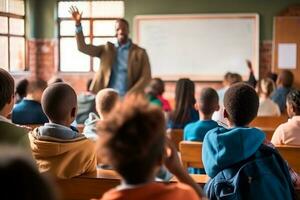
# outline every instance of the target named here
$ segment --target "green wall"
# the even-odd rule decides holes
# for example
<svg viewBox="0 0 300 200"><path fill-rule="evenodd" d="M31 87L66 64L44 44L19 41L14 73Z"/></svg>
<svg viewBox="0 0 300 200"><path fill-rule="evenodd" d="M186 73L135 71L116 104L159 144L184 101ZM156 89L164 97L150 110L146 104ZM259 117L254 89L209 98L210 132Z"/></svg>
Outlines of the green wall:
<svg viewBox="0 0 300 200"><path fill-rule="evenodd" d="M300 3L300 0L125 0L125 18L130 22L131 28L133 24L133 19L135 15L150 14L184 14L219 13L258 13L260 16L260 36L261 40L271 40L272 38L273 17L283 9L292 4ZM53 38L57 37L57 27L56 23L57 15L57 0L27 0L27 17L29 21L27 24L28 29L27 36L30 38Z"/></svg>

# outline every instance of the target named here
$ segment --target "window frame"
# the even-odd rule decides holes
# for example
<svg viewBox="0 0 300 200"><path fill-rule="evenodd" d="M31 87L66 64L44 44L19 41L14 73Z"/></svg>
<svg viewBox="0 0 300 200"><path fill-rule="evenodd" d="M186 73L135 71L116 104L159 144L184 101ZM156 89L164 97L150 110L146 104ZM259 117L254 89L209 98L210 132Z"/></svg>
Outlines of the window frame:
<svg viewBox="0 0 300 200"><path fill-rule="evenodd" d="M62 21L74 21L71 16L69 17L59 17L59 12L57 16L58 36L58 69L57 69L59 73L94 73L94 67L95 69L94 62L94 57L90 56L89 66L89 70L87 71L62 71L61 68L61 39L66 38L74 38L74 40L76 40L75 35L75 21L74 24L74 36L68 35L61 35L61 30L60 26ZM89 35L84 36L84 38L89 38L90 42L89 44L93 44L94 39L101 38L116 38L116 35L109 35L95 36L93 31L94 25L94 21L109 21L121 19L118 17L82 17L81 20L84 21L88 21L89 25ZM64 2L67 0L58 0L57 3L57 13L59 10L59 2ZM98 0L93 0L91 1L86 1L89 2L96 1ZM104 1L106 0L102 0L100 1Z"/></svg>
<svg viewBox="0 0 300 200"><path fill-rule="evenodd" d="M29 71L27 55L27 48L26 29L26 21L25 23L26 15L26 6L24 6L24 15L20 15L7 12L4 12L0 11L0 16L3 17L7 17L7 33L0 33L0 36L7 37L8 41L8 64L7 68L9 72L16 73L22 72ZM22 70L18 71L11 71L11 54L10 49L11 51L10 38L12 37L23 38L24 40L24 67ZM24 35L10 34L10 21L11 17L13 19L23 19L24 21L23 25L24 31ZM24 5L26 4L26 0L24 0Z"/></svg>

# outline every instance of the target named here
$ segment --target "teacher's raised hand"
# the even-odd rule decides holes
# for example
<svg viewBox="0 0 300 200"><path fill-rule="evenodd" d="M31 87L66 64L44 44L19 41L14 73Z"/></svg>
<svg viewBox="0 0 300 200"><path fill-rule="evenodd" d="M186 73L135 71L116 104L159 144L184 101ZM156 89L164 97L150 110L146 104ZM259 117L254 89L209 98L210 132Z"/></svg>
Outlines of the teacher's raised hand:
<svg viewBox="0 0 300 200"><path fill-rule="evenodd" d="M73 20L75 20L76 25L80 25L82 16L82 11L81 14L76 6L72 6L69 8L69 12L72 16Z"/></svg>

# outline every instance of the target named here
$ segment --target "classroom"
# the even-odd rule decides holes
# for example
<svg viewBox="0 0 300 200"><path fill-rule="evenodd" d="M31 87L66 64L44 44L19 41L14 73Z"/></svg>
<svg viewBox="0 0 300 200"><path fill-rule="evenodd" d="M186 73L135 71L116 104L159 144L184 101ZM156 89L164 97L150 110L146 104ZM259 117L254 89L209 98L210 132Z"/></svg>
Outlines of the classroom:
<svg viewBox="0 0 300 200"><path fill-rule="evenodd" d="M112 200L131 199L193 199L300 199L300 0L184 0L0 0L0 176L4 186L1 190L0 199L33 199L70 200L93 199Z"/></svg>

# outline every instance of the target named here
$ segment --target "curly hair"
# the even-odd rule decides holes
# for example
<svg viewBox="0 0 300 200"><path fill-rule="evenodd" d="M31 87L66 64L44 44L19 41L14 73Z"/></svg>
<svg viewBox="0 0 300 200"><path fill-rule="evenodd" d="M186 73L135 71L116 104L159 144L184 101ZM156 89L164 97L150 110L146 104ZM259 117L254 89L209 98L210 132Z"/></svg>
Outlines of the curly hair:
<svg viewBox="0 0 300 200"><path fill-rule="evenodd" d="M229 88L225 94L224 99L224 106L226 111L228 115L229 120L237 126L244 126L249 124L257 115L259 104L259 99L257 94L255 90L249 85L245 83L237 83L235 84L234 84Z"/></svg>
<svg viewBox="0 0 300 200"><path fill-rule="evenodd" d="M104 138L108 138L99 147L99 151L105 152L105 157L121 176L130 184L135 184L144 183L148 179L154 168L163 159L165 140L165 121L164 116L161 110L155 106L150 105L142 96L131 95L126 97L123 101L117 105L113 111L109 114L107 118L99 122L97 126L97 132Z"/></svg>

